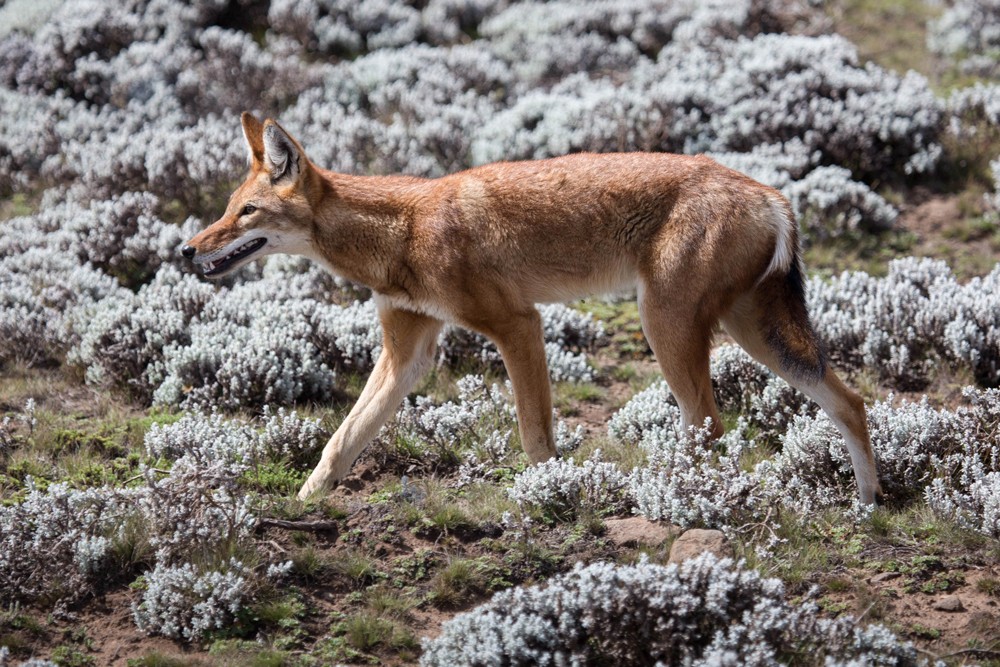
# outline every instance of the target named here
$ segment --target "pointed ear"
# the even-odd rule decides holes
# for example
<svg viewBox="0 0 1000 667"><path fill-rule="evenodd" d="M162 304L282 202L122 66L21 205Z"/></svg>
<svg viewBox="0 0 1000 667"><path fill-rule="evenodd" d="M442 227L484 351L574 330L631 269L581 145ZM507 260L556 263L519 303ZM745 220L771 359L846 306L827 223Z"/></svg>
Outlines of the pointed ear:
<svg viewBox="0 0 1000 667"><path fill-rule="evenodd" d="M270 172L272 183L285 180L295 181L306 166L304 151L292 137L272 119L267 119L264 124L263 132L264 154L263 166Z"/></svg>
<svg viewBox="0 0 1000 667"><path fill-rule="evenodd" d="M264 155L263 126L257 118L248 112L241 113L241 120L244 136L248 145L250 161L252 165L257 165L263 163Z"/></svg>

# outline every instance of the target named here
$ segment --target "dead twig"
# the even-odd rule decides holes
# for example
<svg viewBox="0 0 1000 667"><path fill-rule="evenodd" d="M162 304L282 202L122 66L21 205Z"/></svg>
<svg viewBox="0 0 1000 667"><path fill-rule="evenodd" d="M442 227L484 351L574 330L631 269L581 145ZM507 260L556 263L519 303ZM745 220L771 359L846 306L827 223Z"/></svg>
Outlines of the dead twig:
<svg viewBox="0 0 1000 667"><path fill-rule="evenodd" d="M286 554L289 552L274 540L269 540L268 543L280 553L282 554Z"/></svg>
<svg viewBox="0 0 1000 667"><path fill-rule="evenodd" d="M339 529L339 522L331 520L307 521L292 521L265 517L259 519L257 525L258 529L271 527L297 531L312 532L337 532Z"/></svg>
<svg viewBox="0 0 1000 667"><path fill-rule="evenodd" d="M966 655L973 656L979 658L988 658L993 659L1000 658L1000 651L977 648L967 648L938 656L939 659L944 659Z"/></svg>
<svg viewBox="0 0 1000 667"><path fill-rule="evenodd" d="M876 603L877 602L871 602L865 609L854 621L855 625L859 625L863 618L872 610Z"/></svg>
<svg viewBox="0 0 1000 667"><path fill-rule="evenodd" d="M144 478L147 473L144 472L127 479L122 483L123 486ZM147 470L160 474L169 475L171 471L154 468L147 468Z"/></svg>

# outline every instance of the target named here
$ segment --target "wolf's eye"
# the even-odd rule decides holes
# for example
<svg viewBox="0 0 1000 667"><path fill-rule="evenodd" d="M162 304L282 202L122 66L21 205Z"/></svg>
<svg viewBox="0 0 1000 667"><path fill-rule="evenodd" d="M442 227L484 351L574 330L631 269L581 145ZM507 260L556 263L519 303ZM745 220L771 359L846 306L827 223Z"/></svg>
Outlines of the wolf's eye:
<svg viewBox="0 0 1000 667"><path fill-rule="evenodd" d="M242 210L241 215L244 216L249 215L256 211L257 207L251 204L246 204Z"/></svg>

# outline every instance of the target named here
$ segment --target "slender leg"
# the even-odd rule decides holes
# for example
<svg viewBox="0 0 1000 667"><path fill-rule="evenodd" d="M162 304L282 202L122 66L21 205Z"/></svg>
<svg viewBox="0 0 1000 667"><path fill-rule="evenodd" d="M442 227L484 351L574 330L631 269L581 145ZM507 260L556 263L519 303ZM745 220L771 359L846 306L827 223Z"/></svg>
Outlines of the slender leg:
<svg viewBox="0 0 1000 667"><path fill-rule="evenodd" d="M392 416L418 379L422 377L432 363L442 322L433 317L387 307L380 311L383 334L383 349L356 404L324 448L320 461L297 495L301 500L328 490L346 476L354 462L388 419Z"/></svg>
<svg viewBox="0 0 1000 667"><path fill-rule="evenodd" d="M859 395L844 385L832 370L823 367L819 373L804 373L782 362L782 356L774 345L782 345L782 341L768 341L761 329L760 316L752 304L746 301L736 306L722 321L727 331L748 353L817 403L829 417L844 438L850 455L861 502L865 504L874 504L884 496L878 478L875 456L871 446L865 404Z"/></svg>
<svg viewBox="0 0 1000 667"><path fill-rule="evenodd" d="M552 425L552 402L540 314L532 307L528 313L510 316L503 326L493 328L488 334L497 344L513 386L519 431L523 448L532 463L540 463L556 456Z"/></svg>
<svg viewBox="0 0 1000 667"><path fill-rule="evenodd" d="M861 502L870 505L875 504L884 496L878 478L876 461L870 442L865 405L863 399L856 393L847 387L832 370L827 369L821 381L813 384L803 383L792 378L786 378L787 381L811 398L824 410L836 426L844 438L850 455Z"/></svg>
<svg viewBox="0 0 1000 667"><path fill-rule="evenodd" d="M660 297L655 289L640 289L639 302L640 316L644 333L652 348L665 378L681 410L683 428L702 428L707 417L712 419L712 437L720 437L724 431L715 400L709 371L710 353L713 323L698 322L685 304L672 305L670 297Z"/></svg>

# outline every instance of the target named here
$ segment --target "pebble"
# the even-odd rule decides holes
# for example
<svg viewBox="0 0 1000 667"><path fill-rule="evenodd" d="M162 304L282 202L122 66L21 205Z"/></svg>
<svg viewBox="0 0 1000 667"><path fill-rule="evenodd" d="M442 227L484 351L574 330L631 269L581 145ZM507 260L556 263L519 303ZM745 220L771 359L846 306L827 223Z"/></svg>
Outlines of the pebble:
<svg viewBox="0 0 1000 667"><path fill-rule="evenodd" d="M679 536L673 543L668 561L670 563L679 563L697 556L706 551L713 553L720 558L732 556L732 550L723 533L717 530L691 529Z"/></svg>
<svg viewBox="0 0 1000 667"><path fill-rule="evenodd" d="M940 611L951 612L959 612L966 611L959 597L955 595L948 595L943 597L933 604L933 609Z"/></svg>
<svg viewBox="0 0 1000 667"><path fill-rule="evenodd" d="M658 546L679 533L680 529L674 526L657 523L641 517L630 517L621 519L609 519L604 522L607 533L607 537L610 541L619 546Z"/></svg>

